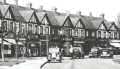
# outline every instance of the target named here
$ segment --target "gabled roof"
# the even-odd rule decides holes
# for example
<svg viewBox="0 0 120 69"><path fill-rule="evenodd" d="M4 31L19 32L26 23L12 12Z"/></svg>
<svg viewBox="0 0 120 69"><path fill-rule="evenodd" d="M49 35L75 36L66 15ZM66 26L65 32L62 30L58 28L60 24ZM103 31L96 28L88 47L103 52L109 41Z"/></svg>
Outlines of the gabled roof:
<svg viewBox="0 0 120 69"><path fill-rule="evenodd" d="M112 28L113 25L117 30L118 28L118 26L113 22L108 22L110 23L109 30Z"/></svg>
<svg viewBox="0 0 120 69"><path fill-rule="evenodd" d="M120 23L118 22L117 21L116 25L119 30L120 30Z"/></svg>
<svg viewBox="0 0 120 69"><path fill-rule="evenodd" d="M64 15L60 15L56 14L54 15L57 21L58 21L58 25L60 26L64 26L63 25L68 16Z"/></svg>
<svg viewBox="0 0 120 69"><path fill-rule="evenodd" d="M40 20L40 23L46 14L46 12L38 11L37 10L36 14L38 18L39 22Z"/></svg>
<svg viewBox="0 0 120 69"><path fill-rule="evenodd" d="M6 13L9 8L9 5L6 5L0 4L0 9L3 17L4 17Z"/></svg>
<svg viewBox="0 0 120 69"><path fill-rule="evenodd" d="M11 9L15 20L25 22L24 18L22 17L19 11L18 7L14 6L10 6Z"/></svg>
<svg viewBox="0 0 120 69"><path fill-rule="evenodd" d="M37 14L39 21L43 21L42 20L45 16L48 17L49 22L50 20L51 25L62 26L64 23L67 17L65 14L61 13L59 13L51 11L39 11L35 14Z"/></svg>
<svg viewBox="0 0 120 69"><path fill-rule="evenodd" d="M34 12L33 10L21 10L19 11L21 15L22 15L26 22L30 22L29 21L31 17Z"/></svg>
<svg viewBox="0 0 120 69"><path fill-rule="evenodd" d="M75 26L79 20L80 18L80 17L76 15L72 15L71 13L70 18L72 22L74 27L75 27Z"/></svg>

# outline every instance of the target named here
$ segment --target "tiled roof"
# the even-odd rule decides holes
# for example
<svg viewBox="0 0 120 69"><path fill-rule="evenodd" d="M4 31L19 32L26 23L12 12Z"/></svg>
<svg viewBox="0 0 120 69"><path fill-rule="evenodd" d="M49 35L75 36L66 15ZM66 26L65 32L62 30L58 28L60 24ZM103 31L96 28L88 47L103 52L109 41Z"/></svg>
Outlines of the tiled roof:
<svg viewBox="0 0 120 69"><path fill-rule="evenodd" d="M18 21L22 21L25 22L25 20L21 15L17 6L10 6L14 16L14 19Z"/></svg>
<svg viewBox="0 0 120 69"><path fill-rule="evenodd" d="M120 25L116 25L115 22L109 22L110 26L109 24L108 30L110 30L111 27L114 26L118 29L119 29L118 26Z"/></svg>
<svg viewBox="0 0 120 69"><path fill-rule="evenodd" d="M46 13L46 12L39 11L39 13L37 10L36 14L38 18L39 21L41 22L44 17Z"/></svg>
<svg viewBox="0 0 120 69"><path fill-rule="evenodd" d="M70 15L70 18L73 24L74 27L80 18L79 16L75 15Z"/></svg>
<svg viewBox="0 0 120 69"><path fill-rule="evenodd" d="M6 13L9 7L9 5L4 5L0 4L0 9L3 17L4 16L5 16Z"/></svg>
<svg viewBox="0 0 120 69"><path fill-rule="evenodd" d="M38 18L39 21L41 22L44 16L47 15L48 18L51 24L54 25L62 26L64 23L67 17L69 16L74 26L75 26L79 19L81 19L81 20L85 26L86 29L98 29L98 28L103 21L103 19L100 17L86 16L81 15L81 16L75 14L71 14L67 15L66 13L62 13L51 11L46 11L44 10L40 11L38 10L25 7L13 5L10 5L6 4L8 5L3 5L3 3L0 3L0 9L3 16L5 16L5 14L9 7L12 9L13 15L15 19L20 21L24 21L28 22L30 19L33 13L36 12L36 14ZM106 20L104 20L105 25L106 25L107 29L109 29L109 28L111 24L111 23ZM119 27L120 29L120 26L118 26Z"/></svg>
<svg viewBox="0 0 120 69"><path fill-rule="evenodd" d="M34 11L32 10L21 10L19 11L20 13L24 18L26 22L30 22L29 21Z"/></svg>

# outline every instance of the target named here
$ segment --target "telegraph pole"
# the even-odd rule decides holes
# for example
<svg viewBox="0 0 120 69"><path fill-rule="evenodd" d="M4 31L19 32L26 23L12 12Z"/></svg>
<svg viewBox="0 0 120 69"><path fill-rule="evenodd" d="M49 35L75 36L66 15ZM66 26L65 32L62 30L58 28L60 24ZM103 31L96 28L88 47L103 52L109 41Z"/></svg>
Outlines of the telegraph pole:
<svg viewBox="0 0 120 69"><path fill-rule="evenodd" d="M1 19L1 32L2 30L1 35L1 55L3 63L5 60L4 53L4 49L3 38L4 34L3 36L4 32L2 24L3 26L2 22L3 23Z"/></svg>
<svg viewBox="0 0 120 69"><path fill-rule="evenodd" d="M49 52L49 41L48 37L49 38L47 33L46 37L46 41L47 51L47 56Z"/></svg>

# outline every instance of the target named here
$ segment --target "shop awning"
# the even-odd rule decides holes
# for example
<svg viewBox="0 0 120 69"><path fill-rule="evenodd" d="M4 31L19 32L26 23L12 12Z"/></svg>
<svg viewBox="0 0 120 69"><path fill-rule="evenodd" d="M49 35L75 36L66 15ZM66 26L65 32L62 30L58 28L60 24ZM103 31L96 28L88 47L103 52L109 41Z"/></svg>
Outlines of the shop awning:
<svg viewBox="0 0 120 69"><path fill-rule="evenodd" d="M120 40L112 40L109 42L116 43L120 43Z"/></svg>
<svg viewBox="0 0 120 69"><path fill-rule="evenodd" d="M74 43L86 43L83 41L74 41Z"/></svg>
<svg viewBox="0 0 120 69"><path fill-rule="evenodd" d="M115 47L120 47L120 43L111 43L109 44Z"/></svg>
<svg viewBox="0 0 120 69"><path fill-rule="evenodd" d="M16 44L16 43L15 39L4 39L3 44ZM2 43L2 39L0 37L0 43Z"/></svg>

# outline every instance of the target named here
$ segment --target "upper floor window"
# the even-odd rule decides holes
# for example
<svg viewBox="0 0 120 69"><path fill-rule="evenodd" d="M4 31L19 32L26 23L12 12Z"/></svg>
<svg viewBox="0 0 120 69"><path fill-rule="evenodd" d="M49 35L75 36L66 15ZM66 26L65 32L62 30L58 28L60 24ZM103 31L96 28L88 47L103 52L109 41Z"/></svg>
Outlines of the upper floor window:
<svg viewBox="0 0 120 69"><path fill-rule="evenodd" d="M101 36L101 31L98 31L98 38L102 37Z"/></svg>
<svg viewBox="0 0 120 69"><path fill-rule="evenodd" d="M114 32L114 37L116 40L117 36L117 32Z"/></svg>
<svg viewBox="0 0 120 69"><path fill-rule="evenodd" d="M14 28L13 23L13 22L10 22L10 30L13 31L13 26Z"/></svg>
<svg viewBox="0 0 120 69"><path fill-rule="evenodd" d="M3 21L2 24L3 31L7 31L7 21Z"/></svg>
<svg viewBox="0 0 120 69"><path fill-rule="evenodd" d="M95 33L94 32L91 33L93 38L94 36L95 38Z"/></svg>
<svg viewBox="0 0 120 69"><path fill-rule="evenodd" d="M106 35L106 31L104 31L104 38L106 38L107 34Z"/></svg>
<svg viewBox="0 0 120 69"><path fill-rule="evenodd" d="M81 32L81 36L84 37L85 35L85 30L82 29Z"/></svg>
<svg viewBox="0 0 120 69"><path fill-rule="evenodd" d="M89 34L88 31L86 31L86 35L88 38Z"/></svg>
<svg viewBox="0 0 120 69"><path fill-rule="evenodd" d="M45 34L49 34L49 27L45 27Z"/></svg>
<svg viewBox="0 0 120 69"><path fill-rule="evenodd" d="M43 34L43 26L40 26L40 33Z"/></svg>

